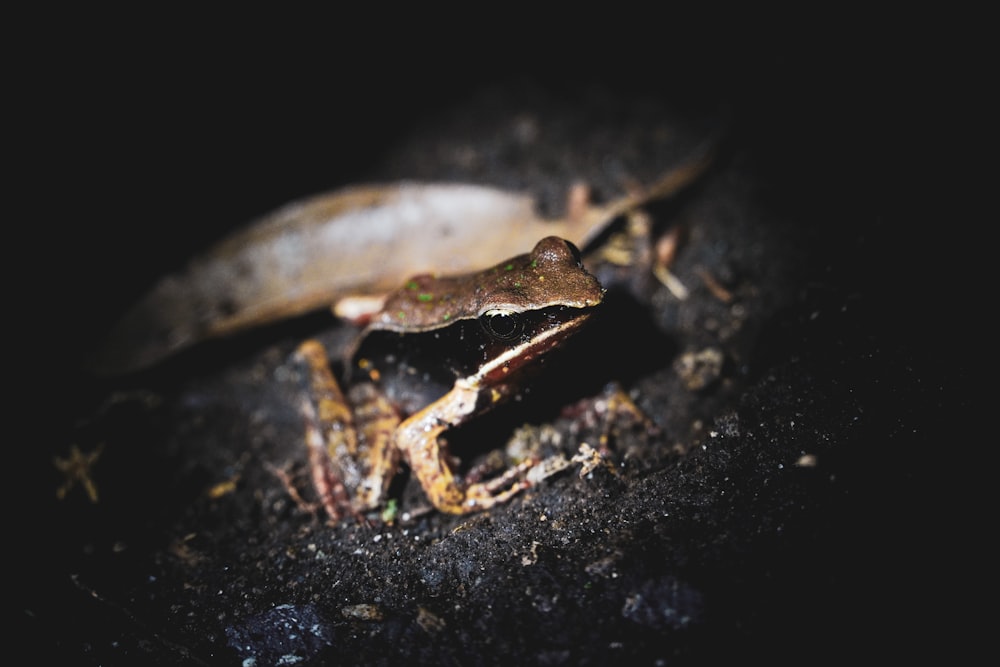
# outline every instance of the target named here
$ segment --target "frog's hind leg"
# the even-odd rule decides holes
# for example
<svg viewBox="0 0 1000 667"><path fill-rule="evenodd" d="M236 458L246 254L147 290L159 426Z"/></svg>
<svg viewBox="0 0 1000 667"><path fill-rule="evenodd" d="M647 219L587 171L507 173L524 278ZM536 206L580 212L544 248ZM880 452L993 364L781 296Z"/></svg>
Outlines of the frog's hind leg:
<svg viewBox="0 0 1000 667"><path fill-rule="evenodd" d="M343 478L343 471L335 469L333 452L342 451L354 452L357 448L357 437L350 408L330 370L325 350L318 341L310 340L301 344L293 358L303 366L304 380L309 381L299 402L299 410L305 422L305 436L313 485L321 503L333 524L348 514L363 522L364 518L354 507Z"/></svg>
<svg viewBox="0 0 1000 667"><path fill-rule="evenodd" d="M465 488L465 496L463 504L468 512L483 510L497 504L507 502L510 498L533 485L531 478L525 476L539 464L538 459L528 459L506 470L500 476L481 482L472 483Z"/></svg>
<svg viewBox="0 0 1000 667"><path fill-rule="evenodd" d="M341 477L334 469L329 456L324 431L328 431L323 425L312 402L304 397L298 406L305 422L305 439L308 451L309 465L313 486L320 501L332 524L339 522L347 513L361 521L365 520L353 507L349 493Z"/></svg>

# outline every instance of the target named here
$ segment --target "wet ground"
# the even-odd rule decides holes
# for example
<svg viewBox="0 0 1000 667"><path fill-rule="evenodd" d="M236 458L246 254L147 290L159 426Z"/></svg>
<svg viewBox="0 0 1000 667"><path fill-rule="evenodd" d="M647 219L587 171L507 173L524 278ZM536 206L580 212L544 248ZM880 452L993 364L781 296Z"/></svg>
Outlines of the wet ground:
<svg viewBox="0 0 1000 667"><path fill-rule="evenodd" d="M305 111L292 103L308 77L237 82L233 100L206 75L168 89L205 103L161 100L151 85L129 124L96 123L116 160L107 173L88 180L78 227L69 232L64 317L38 335L53 343L32 402L32 442L8 508L15 520L17 643L36 655L77 664L599 664L638 658L641 664L689 664L748 658L809 664L922 655L948 645L950 624L964 612L950 594L961 587L936 555L953 533L944 515L953 494L941 452L967 428L960 357L945 338L955 320L950 265L928 270L934 239L910 233L911 203L900 199L891 143L880 134L886 114L868 83L839 84L837 63L821 62L832 83L804 82L786 60L758 57L756 64L786 66L763 74L752 61L719 68L714 60L681 77L649 65L619 77L492 71L479 82L428 81L426 91L405 75L393 94L357 75ZM322 313L204 346L145 374L95 379L68 366L110 319L156 277L228 229L291 199L347 183L406 179L459 180L531 192L546 212L560 213L570 184L585 181L597 198L611 198L674 163L708 136L723 137L715 166L681 197L646 208L657 235L683 230L671 274L690 291L684 299L641 266L590 265L609 288L606 313L553 364L526 399L453 437L453 450L469 462L503 445L515 430L571 455L597 428L581 411L564 411L619 381L658 426L653 433L625 426L612 430L609 463L582 477L570 470L485 513L453 518L429 510L414 482L403 476L397 490L402 513L391 523L330 525L296 505L275 468L305 482L300 420L284 370L293 347L307 335L342 345L351 331ZM109 81L101 110L122 98Z"/></svg>

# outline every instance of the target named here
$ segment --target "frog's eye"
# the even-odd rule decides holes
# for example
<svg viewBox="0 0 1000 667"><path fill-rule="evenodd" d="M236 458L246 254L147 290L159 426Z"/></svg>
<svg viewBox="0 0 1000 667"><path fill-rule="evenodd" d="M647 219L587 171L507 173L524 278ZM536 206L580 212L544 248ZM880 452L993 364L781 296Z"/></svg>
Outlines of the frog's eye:
<svg viewBox="0 0 1000 667"><path fill-rule="evenodd" d="M500 309L493 309L485 312L480 316L479 320L484 329L493 337L503 341L509 341L519 336L525 327L519 313L513 311Z"/></svg>

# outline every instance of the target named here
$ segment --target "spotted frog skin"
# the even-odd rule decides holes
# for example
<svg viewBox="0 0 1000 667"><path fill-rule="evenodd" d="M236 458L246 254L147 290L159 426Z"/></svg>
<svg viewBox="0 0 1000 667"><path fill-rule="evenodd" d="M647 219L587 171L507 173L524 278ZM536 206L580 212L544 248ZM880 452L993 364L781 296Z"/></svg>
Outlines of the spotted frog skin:
<svg viewBox="0 0 1000 667"><path fill-rule="evenodd" d="M541 239L532 251L476 273L452 277L416 276L386 298L380 310L371 318L354 349L342 386L333 376L324 348L313 339L302 344L294 355L305 382L301 404L314 486L332 522L348 514L358 517L384 504L401 461L405 461L435 508L445 513L462 514L482 510L507 500L530 485L526 474L538 461L525 461L488 480L467 482L458 477L441 436L510 398L520 390L540 358L578 331L602 302L604 291L598 281L583 268L578 250L568 241L552 236Z"/></svg>

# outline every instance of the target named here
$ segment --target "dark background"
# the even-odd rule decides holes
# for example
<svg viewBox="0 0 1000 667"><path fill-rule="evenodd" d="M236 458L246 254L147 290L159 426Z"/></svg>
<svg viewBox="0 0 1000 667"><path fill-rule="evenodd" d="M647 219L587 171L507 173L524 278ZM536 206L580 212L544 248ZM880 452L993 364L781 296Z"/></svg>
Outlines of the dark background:
<svg viewBox="0 0 1000 667"><path fill-rule="evenodd" d="M904 426L926 434L904 461L873 460L872 475L901 470L907 500L878 494L876 481L859 503L891 504L900 540L871 559L899 576L865 579L866 585L897 587L927 607L886 610L905 627L893 639L935 633L956 652L966 644L953 630L970 630L965 601L985 594L971 567L979 550L968 527L977 527L974 476L954 485L985 443L972 419L973 373L990 353L978 343L983 326L964 315L981 286L975 253L965 253L976 219L959 212L964 201L951 195L958 162L948 150L965 124L939 109L965 116L963 64L942 56L938 32L865 16L832 24L826 20L794 21L779 29L767 20L720 27L713 18L653 22L648 16L566 17L551 23L529 16L457 16L448 30L385 11L384 16L326 18L73 16L24 24L28 39L8 63L15 93L8 99L16 114L9 133L15 145L15 200L26 204L9 224L14 308L6 320L15 334L14 363L29 362L16 410L29 426L19 445L58 437L72 418L76 358L127 303L164 272L234 227L292 199L359 180L387 149L417 123L485 85L524 78L557 91L596 84L670 99L693 109L728 104L762 167L762 180L782 181L789 201L863 215L843 217L844 228L866 221L866 252L854 280L886 307L873 321L873 335L911 351L924 382L940 385L946 416L932 424L912 423L909 405L896 406ZM44 519L17 503L10 505L18 541L45 530ZM858 540L880 532L880 525L859 525ZM14 483L14 500L30 495Z"/></svg>

